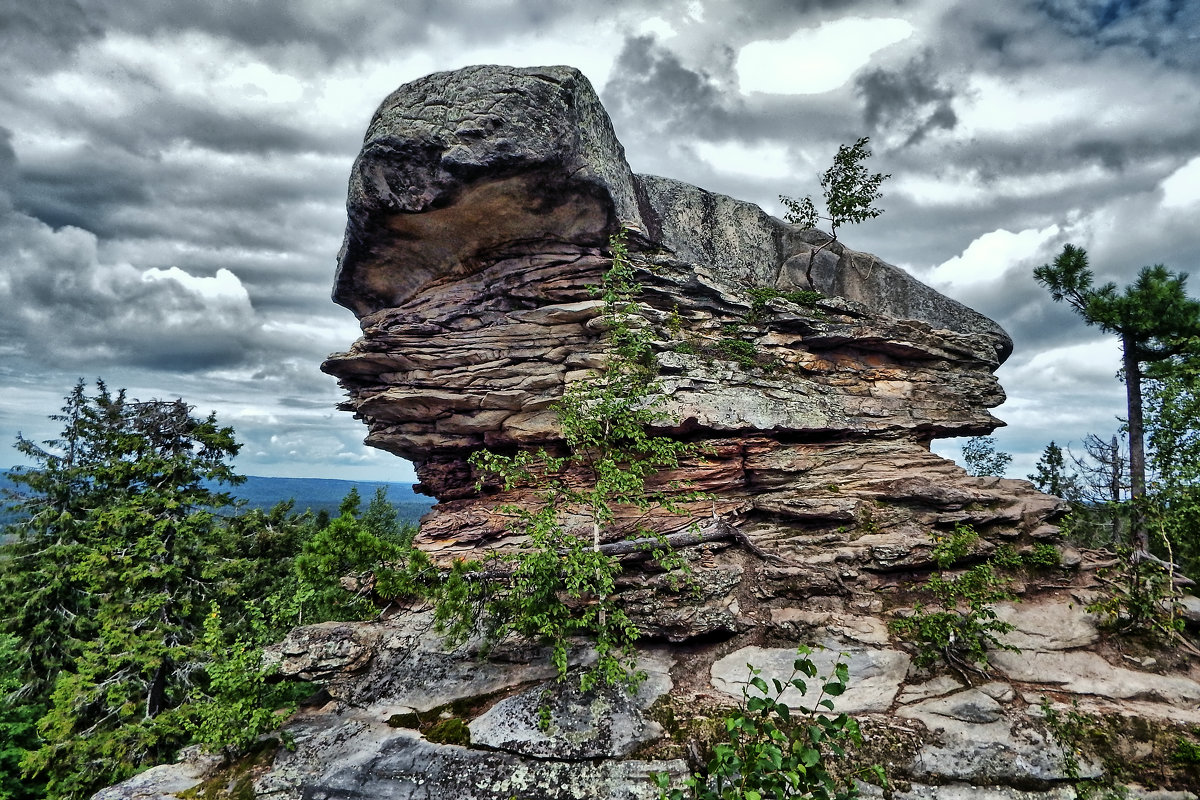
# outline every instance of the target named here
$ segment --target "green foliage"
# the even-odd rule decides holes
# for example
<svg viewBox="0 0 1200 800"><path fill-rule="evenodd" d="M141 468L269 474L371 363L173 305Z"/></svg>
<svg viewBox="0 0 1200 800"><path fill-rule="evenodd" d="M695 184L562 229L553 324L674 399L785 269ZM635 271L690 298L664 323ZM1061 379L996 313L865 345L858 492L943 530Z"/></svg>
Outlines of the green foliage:
<svg viewBox="0 0 1200 800"><path fill-rule="evenodd" d="M1177 763L1189 765L1200 765L1200 742L1193 741L1183 736L1178 736L1176 744L1176 749L1172 755L1173 758Z"/></svg>
<svg viewBox="0 0 1200 800"><path fill-rule="evenodd" d="M978 535L970 526L962 525L957 525L949 535L934 534L933 539L934 546L931 550L931 557L938 568L947 569L967 556L978 541Z"/></svg>
<svg viewBox="0 0 1200 800"><path fill-rule="evenodd" d="M5 530L15 538L0 549L0 659L7 665L5 703L0 709L0 757L11 762L20 747L22 789L12 797L80 798L165 759L197 737L211 746L239 746L267 726L271 713L250 706L260 696L270 710L284 703L260 681L256 648L278 636L291 620L283 613L296 589L291 559L311 532L311 518L294 516L286 503L266 512L231 513L230 496L211 487L239 482L228 461L239 449L231 429L218 425L214 417L196 418L182 401L134 401L98 382L93 396L82 382L73 388L56 420L63 424L60 437L38 445L19 436L17 446L32 464L10 474L20 489L13 501L19 519ZM28 722L36 719L37 736L29 735Z"/></svg>
<svg viewBox="0 0 1200 800"><path fill-rule="evenodd" d="M26 752L36 747L37 737L36 722L44 712L44 708L26 702L18 693L22 687L20 677L20 641L12 635L0 633L0 800L32 800L42 796L42 782L22 778L20 764Z"/></svg>
<svg viewBox="0 0 1200 800"><path fill-rule="evenodd" d="M1080 746L1086 734L1092 726L1090 718L1078 711L1078 700L1074 701L1071 709L1064 713L1055 708L1046 697L1043 697L1040 706L1046 725L1054 736L1061 751L1064 772L1069 780L1079 783L1081 774L1081 767L1078 757L1081 753Z"/></svg>
<svg viewBox="0 0 1200 800"><path fill-rule="evenodd" d="M940 661L957 671L977 670L979 664L986 668L988 651L993 649L1016 650L997 637L1012 630L1012 625L998 619L992 603L1012 599L1009 579L997 573L995 564L990 561L974 565L956 575L948 575L947 570L967 555L977 540L977 534L967 526L958 526L951 535L936 537L932 554L934 561L942 571L933 573L921 588L934 596L938 604L932 608L916 602L911 614L890 620L889 627L904 638L914 642L919 649L913 661L919 666L930 666Z"/></svg>
<svg viewBox="0 0 1200 800"><path fill-rule="evenodd" d="M752 303L747 321L754 322L759 320L765 315L770 301L774 299L782 299L802 307L811 308L824 297L822 293L810 290L802 290L784 291L771 287L755 287L746 291Z"/></svg>
<svg viewBox="0 0 1200 800"><path fill-rule="evenodd" d="M1120 337L1123 355L1123 376L1126 384L1127 424L1129 435L1131 491L1135 500L1147 494L1145 449L1143 375L1145 365L1166 362L1186 354L1194 356L1200 331L1200 302L1188 297L1185 290L1186 274L1171 272L1161 265L1143 267L1135 282L1121 291L1113 282L1095 288L1086 251L1068 243L1053 263L1040 266L1034 270L1035 279L1046 288L1056 302L1066 302L1089 324ZM1147 531L1138 515L1141 509L1134 507L1133 525L1137 548L1145 552L1149 547Z"/></svg>
<svg viewBox="0 0 1200 800"><path fill-rule="evenodd" d="M976 477L985 476L1003 477L1013 458L1010 454L997 450L994 437L972 437L967 440L962 449L963 466L969 474Z"/></svg>
<svg viewBox="0 0 1200 800"><path fill-rule="evenodd" d="M22 764L27 774L47 781L47 797L81 797L172 754L187 738L179 710L200 657L196 647L212 563L218 560L215 510L230 502L227 495L210 490L210 482L236 482L228 461L238 450L231 429L220 427L213 416L197 420L182 401L134 402L98 383L96 396L88 396L81 381L68 397L62 414L63 434L43 447L19 437L17 446L36 466L16 469L11 478L26 490L16 505L25 516L14 527L19 539L7 547L3 568L2 625L22 641L26 695L48 706L39 723L41 746L27 753Z"/></svg>
<svg viewBox="0 0 1200 800"><path fill-rule="evenodd" d="M1078 478L1067 469L1062 449L1052 440L1046 447L1035 466L1035 473L1028 475L1028 479L1041 491L1068 500L1075 500L1079 495Z"/></svg>
<svg viewBox="0 0 1200 800"><path fill-rule="evenodd" d="M677 467L681 458L695 452L694 445L648 433L648 426L655 421L662 398L650 331L635 299L641 290L622 235L611 238L612 265L594 292L603 298L609 358L605 370L569 385L555 408L566 452L559 456L540 450L508 454L482 450L472 455L471 463L481 474L498 478L506 491L520 485L533 487L541 503L535 506L503 506L499 510L513 517L512 527L527 538L520 551L493 557L483 564L458 563L431 586L439 627L454 642L481 626L487 642L513 634L549 644L560 680L568 673L568 648L576 635L592 638L598 660L581 675L584 690L598 683L634 686L641 680L633 659L633 645L640 633L613 595L622 564L600 548L612 534L619 508L679 510L678 504L697 495L649 490L646 482L661 470ZM653 554L666 570L684 566L681 558L664 550ZM624 535L648 536L640 529Z"/></svg>
<svg viewBox="0 0 1200 800"><path fill-rule="evenodd" d="M788 681L772 680L769 686L760 670L748 664L749 675L738 710L723 720L728 741L716 744L706 768L684 780L682 787L672 787L669 774L658 773L651 776L660 791L660 800L714 800L812 797L824 800L846 800L860 796L855 779L868 775L886 787L886 778L880 766L862 767L848 774L837 774L830 761L846 758L847 750L863 742L857 722L843 713L832 717L834 698L844 693L848 680L848 666L839 659L832 673L821 681L809 648L800 647ZM786 690L794 687L802 696L808 693L807 679L820 679L822 688L813 706L801 706L798 713L780 699Z"/></svg>
<svg viewBox="0 0 1200 800"><path fill-rule="evenodd" d="M1060 750L1063 769L1068 780L1072 781L1076 797L1080 800L1124 800L1129 796L1127 787L1117 782L1113 774L1121 772L1120 765L1109 762L1105 763L1108 773L1099 779L1083 778L1079 759L1084 753L1083 749L1087 741L1100 734L1100 727L1095 719L1079 710L1078 700L1072 700L1072 708L1062 713L1052 705L1047 697L1043 697L1040 706L1044 719Z"/></svg>
<svg viewBox="0 0 1200 800"><path fill-rule="evenodd" d="M811 252L805 277L812 286L812 270L816 254L837 240L838 227L845 224L860 223L884 213L873 204L882 197L879 187L891 174L869 173L864 162L872 155L867 146L870 138L862 137L852 145L839 145L833 164L821 177L820 182L825 199L826 215L819 215L811 196L798 199L783 195L778 198L787 209L785 220L790 223L799 224L806 228L815 228L821 220L829 221L831 239Z"/></svg>
<svg viewBox="0 0 1200 800"><path fill-rule="evenodd" d="M716 345L716 349L720 356L733 361L744 368L749 369L758 366L757 357L758 351L755 343L733 338L721 338Z"/></svg>
<svg viewBox="0 0 1200 800"><path fill-rule="evenodd" d="M466 723L461 718L453 717L452 718L440 721L427 730L424 735L427 740L436 743L466 746L470 744L470 732Z"/></svg>
<svg viewBox="0 0 1200 800"><path fill-rule="evenodd" d="M669 315L667 316L666 323L667 330L674 336L678 336L682 335L684 328L683 320L680 314L678 305L676 304Z"/></svg>
<svg viewBox="0 0 1200 800"><path fill-rule="evenodd" d="M1021 557L1025 564L1036 569L1050 570L1060 567L1062 563L1062 557L1058 548L1053 545L1045 543L1037 543L1032 547L1031 551Z"/></svg>
<svg viewBox="0 0 1200 800"><path fill-rule="evenodd" d="M365 619L378 613L373 596L377 589L375 575L384 574L384 581L397 578L397 568L385 569L387 565L404 565L408 559L413 531L398 522L395 510L386 500L385 491L380 487L365 512L360 513L360 496L353 488L343 501L338 515L306 541L295 561L296 584L295 605L296 624L319 621ZM387 587L386 596L396 596L405 592L395 585Z"/></svg>
<svg viewBox="0 0 1200 800"><path fill-rule="evenodd" d="M1137 551L1123 548L1117 551L1117 564L1100 572L1098 577L1105 582L1106 591L1086 609L1091 613L1099 615L1107 626L1120 632L1138 632L1169 642L1177 638L1185 628L1181 612L1181 590L1175 586L1171 569Z"/></svg>
<svg viewBox="0 0 1200 800"><path fill-rule="evenodd" d="M1200 424L1200 362L1193 358L1176 357L1154 364L1149 368L1146 389L1146 424L1149 448L1148 460L1153 480L1151 525L1159 524L1176 560L1189 578L1200 581Z"/></svg>
<svg viewBox="0 0 1200 800"><path fill-rule="evenodd" d="M200 647L208 656L206 687L194 687L191 700L193 714L187 720L188 729L193 733L193 741L210 751L222 751L231 756L246 752L259 736L278 727L282 714L290 713L295 690L268 681L275 668L264 667L262 644L270 638L264 614L251 604L245 613L246 626L235 632L222 622L220 609L214 601L204 622Z"/></svg>

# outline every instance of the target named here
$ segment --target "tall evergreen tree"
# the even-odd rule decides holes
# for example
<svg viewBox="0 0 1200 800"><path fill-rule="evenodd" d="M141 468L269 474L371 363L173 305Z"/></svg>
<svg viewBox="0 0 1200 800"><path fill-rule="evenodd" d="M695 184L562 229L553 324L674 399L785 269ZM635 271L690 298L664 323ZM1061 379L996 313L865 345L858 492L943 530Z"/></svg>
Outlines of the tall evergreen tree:
<svg viewBox="0 0 1200 800"><path fill-rule="evenodd" d="M213 416L197 420L183 401L136 402L98 382L94 397L80 381L68 397L62 413L63 433L42 446L20 437L16 446L33 464L10 473L22 491L14 504L24 519L12 527L19 536L0 560L0 628L22 640L26 695L48 706L39 724L43 746L24 757L25 772L47 782L47 798L81 798L173 753L188 737L176 710L183 704L192 675L204 666L195 644L201 634L212 564L217 563L214 509L230 504L230 496L209 487L238 481L228 461L238 450L231 428L220 427Z"/></svg>
<svg viewBox="0 0 1200 800"><path fill-rule="evenodd" d="M1188 297L1185 290L1186 274L1169 272L1163 265L1144 266L1135 282L1120 291L1114 282L1095 288L1086 251L1068 243L1054 262L1035 268L1034 276L1056 302L1067 302L1086 322L1121 339L1124 377L1126 383L1132 493L1135 500L1146 495L1146 470L1142 380L1146 365L1164 361L1187 352L1194 347L1193 337L1200 336L1200 302ZM1145 552L1149 549L1145 528L1134 520L1138 550Z"/></svg>

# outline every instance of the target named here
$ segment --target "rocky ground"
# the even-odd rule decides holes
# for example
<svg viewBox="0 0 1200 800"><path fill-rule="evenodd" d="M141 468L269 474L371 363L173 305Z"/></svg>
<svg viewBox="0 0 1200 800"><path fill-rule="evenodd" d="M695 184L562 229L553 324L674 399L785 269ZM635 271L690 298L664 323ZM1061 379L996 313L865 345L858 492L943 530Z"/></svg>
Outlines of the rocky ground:
<svg viewBox="0 0 1200 800"><path fill-rule="evenodd" d="M428 608L391 606L375 621L301 627L270 652L284 677L316 681L325 693L286 725L290 748L265 748L231 769L199 757L147 773L97 797L132 798L239 795L266 798L651 798L650 772L683 776L703 761L745 686L748 663L786 679L799 643L816 644L822 668L845 653L851 681L837 708L863 720L865 746L856 759L886 766L892 787L863 791L898 798L1070 798L1079 779L1100 779L1145 798L1195 798L1200 766L1188 759L1200 735L1200 665L1186 640L1167 646L1104 632L1085 608L1103 587L1096 573L1104 557L1063 545L1057 524L1065 505L1021 480L973 477L928 450L932 438L984 434L1001 424L988 411L1004 399L993 372L1012 349L999 326L874 257L834 243L813 256L826 237L773 219L754 206L663 178L633 175L595 93L575 69L478 67L429 77L397 89L376 114L351 177L347 233L334 298L361 316L363 338L323 365L348 391L343 407L367 424L368 443L413 460L425 491L438 498L415 543L437 562L514 551L524 543L498 505L535 503L533 487L490 484L467 463L477 449L563 448L553 406L565 388L605 365L608 354L602 305L588 290L611 264L608 237L624 228L642 288L636 318L651 335L662 390L656 432L697 443L698 453L656 483L708 492L682 514L636 514L636 524L667 534L695 527L732 532L683 549L694 578L686 590L637 557L626 563L618 596L643 633L638 657L647 677L635 695L557 683L545 651L530 643L506 642L483 657L476 642L449 649L432 630ZM1013 598L994 604L999 619L1012 625L985 664L915 665L921 649L897 635L893 622L911 613L934 567L933 545L966 525L978 534L948 576L1004 552ZM636 528L631 508L605 535L611 543ZM581 667L593 656L582 641L571 657ZM542 704L549 703L549 726L537 724Z"/></svg>

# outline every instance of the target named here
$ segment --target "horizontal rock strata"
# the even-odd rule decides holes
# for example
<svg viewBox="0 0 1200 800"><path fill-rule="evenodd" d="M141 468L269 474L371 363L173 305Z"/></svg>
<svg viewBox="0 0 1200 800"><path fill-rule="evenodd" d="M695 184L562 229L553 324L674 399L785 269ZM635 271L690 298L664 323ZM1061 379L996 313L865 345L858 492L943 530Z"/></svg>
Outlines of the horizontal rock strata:
<svg viewBox="0 0 1200 800"><path fill-rule="evenodd" d="M498 505L536 503L534 487L489 484L467 461L479 449L564 451L554 406L568 386L604 368L609 356L603 305L591 291L612 263L608 238L624 228L641 290L633 323L650 333L662 392L655 431L697 443L698 453L654 482L664 492L680 486L709 493L680 515L622 510L604 538L608 548L641 528L695 537L682 548L695 577L687 591L635 553L626 555L617 596L644 635L639 657L649 676L637 695L554 682L546 653L533 643L504 641L484 658L476 641L450 650L433 631L428 609L391 608L375 622L330 623L298 629L270 653L283 677L319 681L329 701L290 722L295 752L281 751L253 785L259 798L478 798L654 798L651 771L682 778L702 763L746 685L748 662L785 681L800 642L825 646L815 657L824 670L846 653L851 683L838 708L861 716L866 740L861 762L884 764L893 782L888 798L1068 800L1078 777L1098 776L1114 759L1142 765L1124 773L1133 797L1191 798L1200 781L1171 761L1172 746L1199 723L1200 667L1184 658L1133 660L1100 633L1085 608L1097 584L1088 554L1059 547L1066 568L1014 573L1019 602L995 610L1015 627L987 670L916 668L914 647L891 632L888 623L927 599L915 588L932 571L934 538L968 525L981 535L958 565L961 570L1007 545L1018 553L1058 543L1063 503L1018 480L973 477L928 450L933 438L985 434L1001 423L988 412L1005 398L993 373L1012 348L1000 327L871 255L828 242L824 234L775 220L756 206L668 179L632 174L606 114L585 78L572 68L474 67L409 83L387 98L373 119L350 179L347 230L333 297L360 317L363 337L322 365L348 392L343 408L366 423L367 443L413 461L425 492L438 498L415 543L438 563L513 551L525 543ZM1113 746L1073 768L1045 718L1045 708L1093 713ZM584 666L595 655L580 641L570 663Z"/></svg>

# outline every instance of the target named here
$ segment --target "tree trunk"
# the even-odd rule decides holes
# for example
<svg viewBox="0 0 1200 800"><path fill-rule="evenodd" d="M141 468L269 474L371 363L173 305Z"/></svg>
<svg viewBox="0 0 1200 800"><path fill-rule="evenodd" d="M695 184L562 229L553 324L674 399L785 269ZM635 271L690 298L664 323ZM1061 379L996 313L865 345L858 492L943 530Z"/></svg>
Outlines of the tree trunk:
<svg viewBox="0 0 1200 800"><path fill-rule="evenodd" d="M1148 538L1143 524L1140 503L1146 492L1145 473L1144 432L1140 364L1137 358L1137 347L1130 334L1126 333L1122 335L1123 360L1127 395L1130 460L1131 495L1133 500L1132 535L1137 550L1148 551Z"/></svg>
<svg viewBox="0 0 1200 800"><path fill-rule="evenodd" d="M1113 504L1113 508L1122 501L1123 481L1123 468L1120 457L1118 437L1114 435L1111 440L1110 456L1111 474L1109 498ZM1113 510L1111 524L1111 533L1114 546L1122 541L1122 522L1121 515Z"/></svg>

